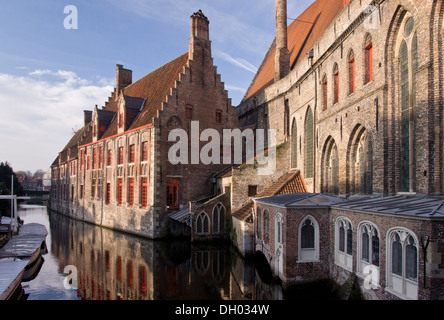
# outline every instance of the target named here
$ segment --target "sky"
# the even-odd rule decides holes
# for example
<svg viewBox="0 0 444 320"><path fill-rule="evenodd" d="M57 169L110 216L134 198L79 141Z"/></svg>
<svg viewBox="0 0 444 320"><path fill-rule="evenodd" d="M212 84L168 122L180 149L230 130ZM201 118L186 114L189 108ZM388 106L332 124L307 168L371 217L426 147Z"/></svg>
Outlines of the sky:
<svg viewBox="0 0 444 320"><path fill-rule="evenodd" d="M3 1L0 18L0 162L8 162L15 171L26 171L47 170L77 129L83 127L83 110L93 110L95 105L102 107L115 87L116 64L120 64L133 71L133 82L187 51L190 34L190 15L200 8L210 21L210 36L213 60L234 106L238 105L242 99L275 36L275 0L221 0L217 1L177 0L67 0L15 0ZM314 0L288 0L289 23L307 8ZM77 12L65 11L65 6L74 6Z"/></svg>

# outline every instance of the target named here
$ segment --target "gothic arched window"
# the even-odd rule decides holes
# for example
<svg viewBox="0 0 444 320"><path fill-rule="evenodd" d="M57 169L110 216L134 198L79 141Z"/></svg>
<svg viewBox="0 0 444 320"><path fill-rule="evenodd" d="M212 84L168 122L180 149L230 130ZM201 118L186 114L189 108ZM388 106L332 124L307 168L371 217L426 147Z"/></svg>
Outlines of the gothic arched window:
<svg viewBox="0 0 444 320"><path fill-rule="evenodd" d="M304 129L305 139L305 178L313 178L314 170L313 160L314 152L313 147L314 149L314 130L313 125L314 127L313 113L310 107L308 107L306 114Z"/></svg>

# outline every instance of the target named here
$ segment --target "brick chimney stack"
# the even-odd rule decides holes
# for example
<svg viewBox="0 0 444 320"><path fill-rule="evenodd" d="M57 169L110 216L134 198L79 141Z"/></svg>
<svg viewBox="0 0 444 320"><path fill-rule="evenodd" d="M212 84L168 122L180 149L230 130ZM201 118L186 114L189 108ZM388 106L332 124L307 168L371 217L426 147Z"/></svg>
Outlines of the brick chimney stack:
<svg viewBox="0 0 444 320"><path fill-rule="evenodd" d="M132 70L127 69L123 68L123 65L117 64L116 81L116 90L117 96L119 95L121 90L122 90L129 85L132 84Z"/></svg>
<svg viewBox="0 0 444 320"><path fill-rule="evenodd" d="M290 68L290 54L287 45L287 0L276 0L276 42L275 65L275 81L277 81L289 74Z"/></svg>
<svg viewBox="0 0 444 320"><path fill-rule="evenodd" d="M195 60L196 56L201 54L198 49L201 48L208 50L212 50L211 49L209 38L209 21L207 17L203 14L201 10L197 11L190 16L191 22L191 35L189 43L189 57L191 60ZM202 52L202 56L204 56L206 52ZM211 51L206 53L209 53L211 57Z"/></svg>

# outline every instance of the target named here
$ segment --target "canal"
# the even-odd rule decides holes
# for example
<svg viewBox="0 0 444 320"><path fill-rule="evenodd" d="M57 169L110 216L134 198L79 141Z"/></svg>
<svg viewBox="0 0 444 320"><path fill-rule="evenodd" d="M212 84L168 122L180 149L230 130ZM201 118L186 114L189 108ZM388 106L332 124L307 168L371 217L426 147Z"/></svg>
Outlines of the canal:
<svg viewBox="0 0 444 320"><path fill-rule="evenodd" d="M217 244L193 245L186 239L182 239L155 241L115 231L75 220L48 210L45 206L20 206L19 217L26 223L36 222L45 225L49 233L46 239L47 253L42 256L44 261L35 278L21 283L28 300L78 300L82 299L97 300L163 300L167 299L208 300L252 300L261 299L278 300L283 299L283 291L280 285L269 281L269 277L261 277L253 261L246 261L228 244Z"/></svg>

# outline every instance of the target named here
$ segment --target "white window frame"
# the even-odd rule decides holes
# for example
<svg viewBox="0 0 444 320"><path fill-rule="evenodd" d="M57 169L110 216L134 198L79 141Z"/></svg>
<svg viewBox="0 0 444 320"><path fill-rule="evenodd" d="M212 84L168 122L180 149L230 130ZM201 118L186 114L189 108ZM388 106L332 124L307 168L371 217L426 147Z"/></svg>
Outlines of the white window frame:
<svg viewBox="0 0 444 320"><path fill-rule="evenodd" d="M336 219L334 226L335 226L335 258L334 260L335 264L347 270L352 271L353 265L353 249L351 255L347 253L348 249L347 244L347 226L349 225L352 231L352 234L354 238L353 227L353 223L352 225L351 220L343 216L341 216ZM340 224L342 221L345 225L344 253L339 250L339 246L340 242L339 235ZM353 246L353 240L352 243Z"/></svg>

